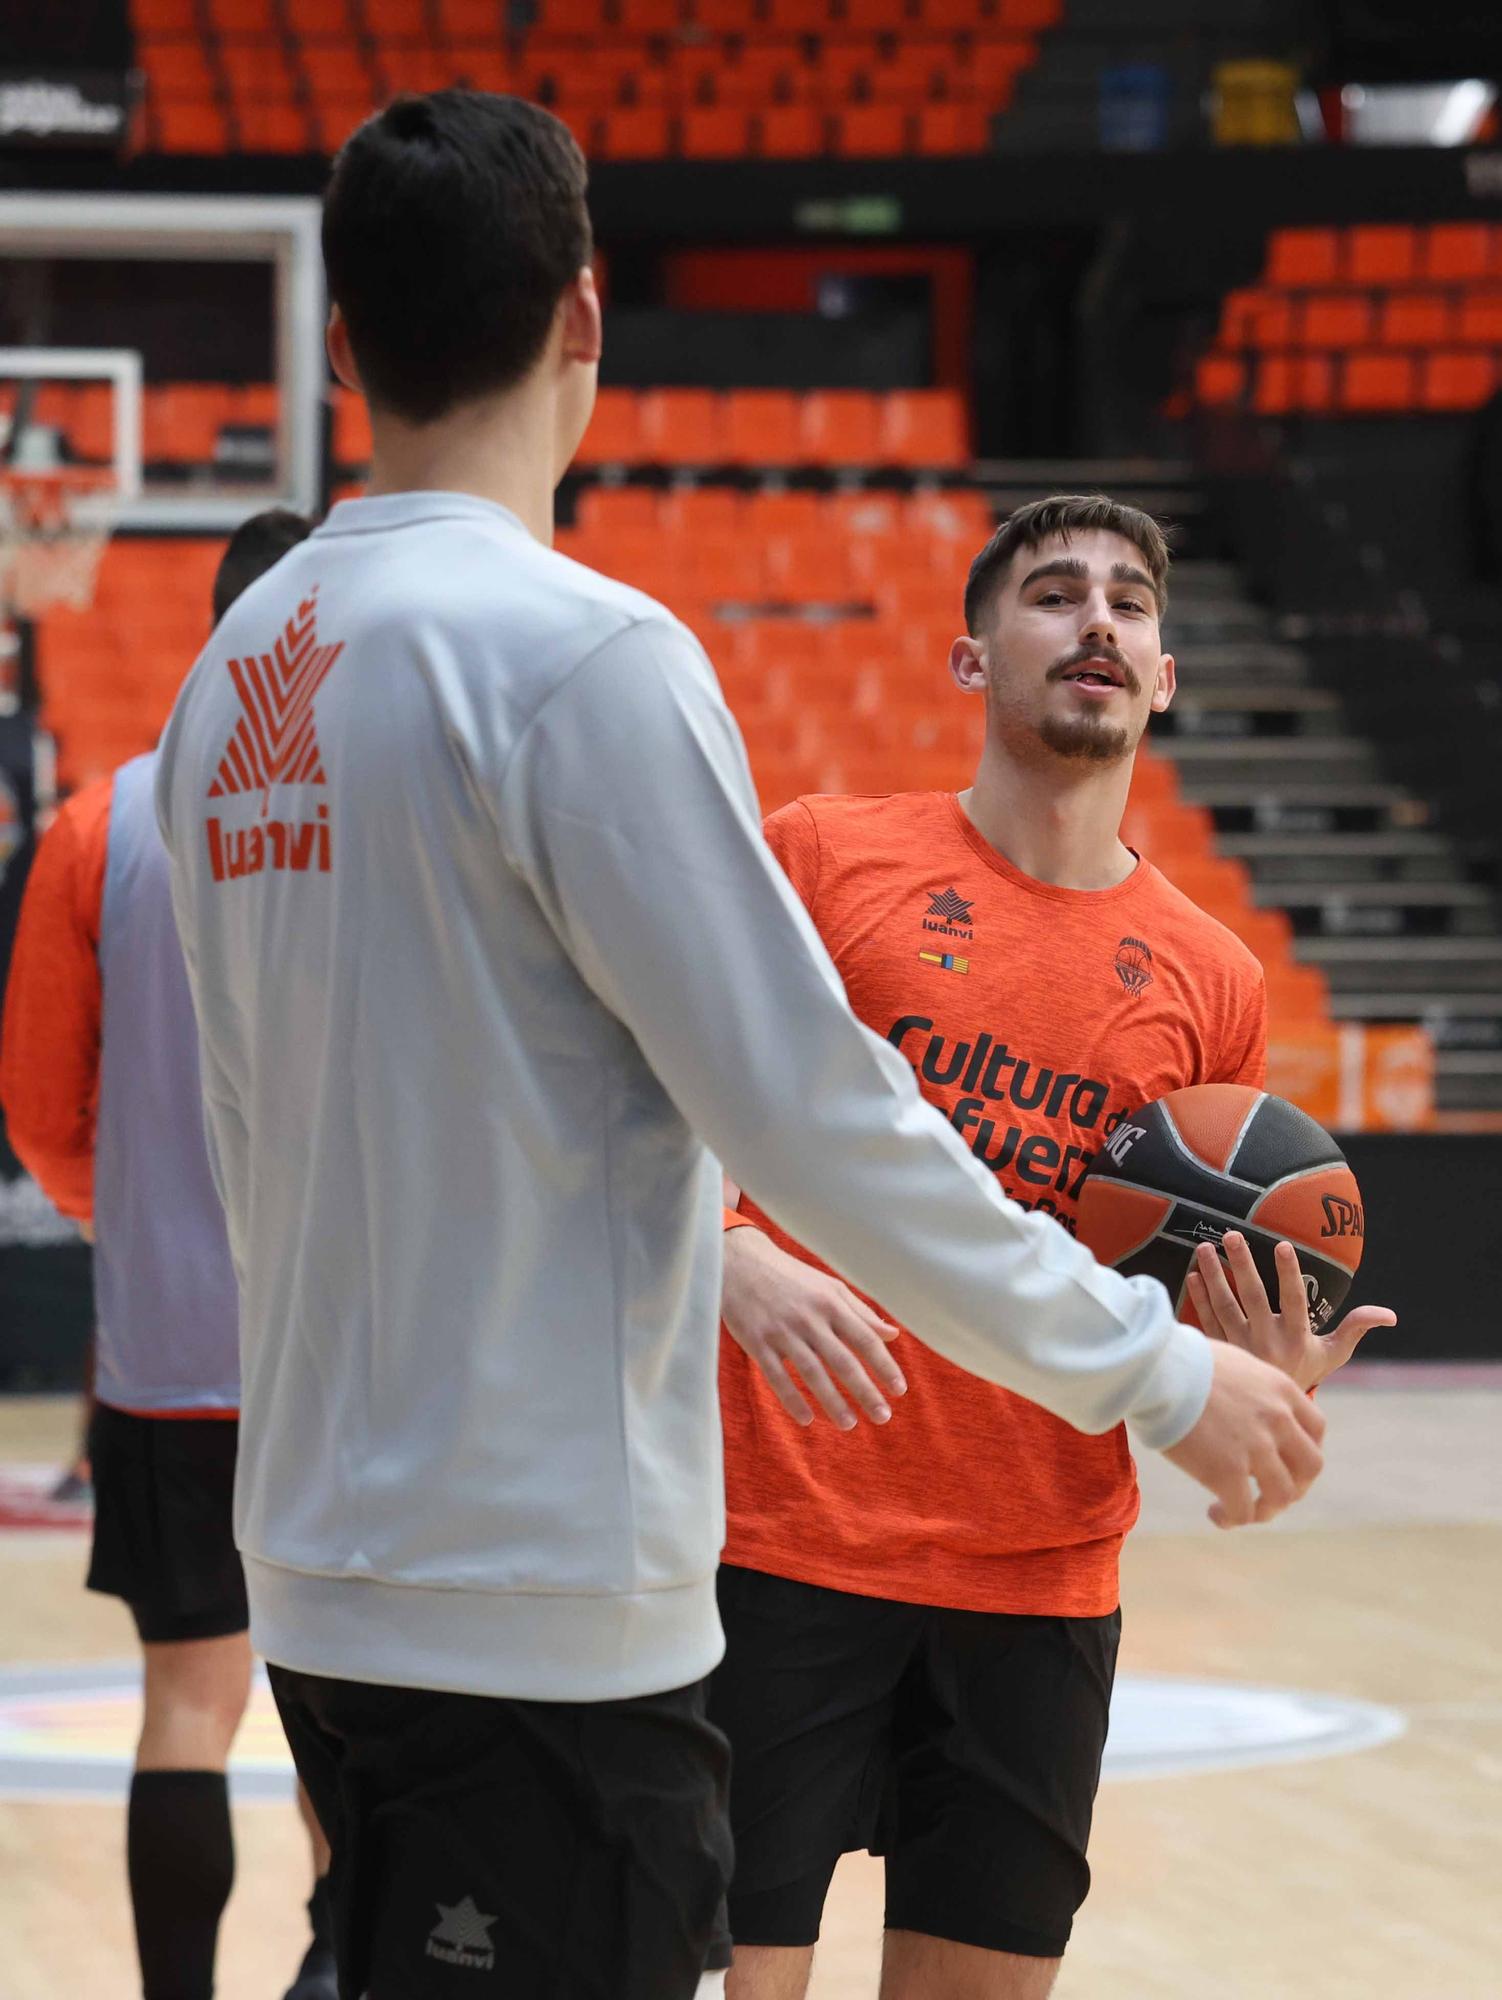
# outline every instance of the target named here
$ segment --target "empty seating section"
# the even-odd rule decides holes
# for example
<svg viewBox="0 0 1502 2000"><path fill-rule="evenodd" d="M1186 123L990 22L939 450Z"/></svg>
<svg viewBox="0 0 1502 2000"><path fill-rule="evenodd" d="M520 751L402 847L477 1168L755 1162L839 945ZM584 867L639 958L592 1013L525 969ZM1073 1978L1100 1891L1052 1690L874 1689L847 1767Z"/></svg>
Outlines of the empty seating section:
<svg viewBox="0 0 1502 2000"><path fill-rule="evenodd" d="M576 523L558 532L560 551L652 592L670 604L701 637L744 733L763 804L768 810L803 792L958 787L972 771L983 729L983 703L959 696L946 672L968 563L994 525L990 506L974 489L825 491L595 484L579 494ZM58 739L60 780L70 790L153 744L183 676L207 636L209 596L219 542L118 538L105 553L95 603L85 612L50 611L37 630L42 723ZM1174 763L1144 752L1138 761L1124 833L1188 893L1244 939L1266 966L1273 1021L1285 1028L1329 1019L1322 975L1294 963L1287 917L1254 906L1245 867L1215 854L1209 813L1181 800Z"/></svg>
<svg viewBox="0 0 1502 2000"><path fill-rule="evenodd" d="M209 633L211 588L223 544L199 539L115 540L104 553L93 604L84 611L51 610L39 622L37 639L41 703L39 723L57 738L59 783L68 791L103 775L155 743L181 682Z"/></svg>
<svg viewBox="0 0 1502 2000"><path fill-rule="evenodd" d="M232 430L275 431L278 410L276 388L269 384L182 383L147 386L142 395L142 454L148 467L197 468L213 465L224 433ZM112 456L113 392L106 383L46 381L39 386L29 412L32 425L53 431L61 463L105 464Z"/></svg>
<svg viewBox="0 0 1502 2000"><path fill-rule="evenodd" d="M742 467L892 468L914 472L959 470L969 461L968 415L961 395L937 388L871 394L858 391L718 391L684 388L646 391L602 389L576 463L586 467L644 464L683 468ZM333 429L334 461L342 476L364 469L369 459L369 428L362 402L347 392L337 391Z"/></svg>
<svg viewBox="0 0 1502 2000"><path fill-rule="evenodd" d="M505 0L131 0L139 67L146 81L144 144L166 152L331 152L368 112L401 90L427 90L458 82L531 96L557 111L591 155L610 158L974 154L987 150L990 119L1010 105L1018 78L1037 58L1037 36L1058 22L1063 0L537 0L530 28L519 32Z"/></svg>
<svg viewBox="0 0 1502 2000"><path fill-rule="evenodd" d="M1468 223L1285 229L1271 236L1261 283L1226 295L1214 347L1198 360L1193 393L1200 405L1238 405L1268 416L1444 412L1477 408L1502 387L1502 224Z"/></svg>

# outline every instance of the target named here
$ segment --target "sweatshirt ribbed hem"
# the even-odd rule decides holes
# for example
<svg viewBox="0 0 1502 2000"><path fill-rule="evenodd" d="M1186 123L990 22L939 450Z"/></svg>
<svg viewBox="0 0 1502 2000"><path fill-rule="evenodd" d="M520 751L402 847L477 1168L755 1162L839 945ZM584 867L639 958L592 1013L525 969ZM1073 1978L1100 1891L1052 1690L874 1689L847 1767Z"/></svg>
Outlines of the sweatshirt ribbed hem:
<svg viewBox="0 0 1502 2000"><path fill-rule="evenodd" d="M246 1556L244 1562L251 1612L251 1642L262 1657L292 1671L361 1682L526 1700L607 1701L663 1692L697 1682L717 1665L724 1650L712 1574L682 1586L622 1595L483 1592L305 1573Z"/></svg>

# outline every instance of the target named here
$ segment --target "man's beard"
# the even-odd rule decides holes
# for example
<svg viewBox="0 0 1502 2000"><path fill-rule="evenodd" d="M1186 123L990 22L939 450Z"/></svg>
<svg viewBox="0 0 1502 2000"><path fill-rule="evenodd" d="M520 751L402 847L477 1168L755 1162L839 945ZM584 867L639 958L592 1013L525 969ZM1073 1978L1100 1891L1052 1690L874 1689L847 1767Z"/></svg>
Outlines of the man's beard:
<svg viewBox="0 0 1502 2000"><path fill-rule="evenodd" d="M1143 730L1134 733L1087 710L1078 710L1066 716L1049 713L1035 727L1033 739L1058 758L1106 764L1119 761L1133 754ZM1070 672L1092 660L1104 659L1118 666L1127 693L1135 699L1142 685L1135 671L1114 645L1094 643L1073 649L1050 668L1046 679L1049 686L1064 679ZM999 714L1001 708L994 683L988 682L988 695ZM1005 734L1015 736L1013 728L1004 723Z"/></svg>
<svg viewBox="0 0 1502 2000"><path fill-rule="evenodd" d="M1127 730L1089 713L1061 716L1049 713L1039 726L1038 733L1044 745L1058 757L1102 763L1119 761L1131 754L1135 746Z"/></svg>

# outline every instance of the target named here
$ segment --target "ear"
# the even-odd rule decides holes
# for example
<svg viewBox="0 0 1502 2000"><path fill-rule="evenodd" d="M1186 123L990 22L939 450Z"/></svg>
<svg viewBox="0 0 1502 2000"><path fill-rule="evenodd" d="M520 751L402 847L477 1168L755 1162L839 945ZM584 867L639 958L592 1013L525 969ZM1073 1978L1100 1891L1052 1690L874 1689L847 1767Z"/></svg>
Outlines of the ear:
<svg viewBox="0 0 1502 2000"><path fill-rule="evenodd" d="M1162 713L1168 709L1176 691L1176 669L1173 657L1165 654L1160 659L1156 681L1150 706L1153 713Z"/></svg>
<svg viewBox="0 0 1502 2000"><path fill-rule="evenodd" d="M958 687L965 693L984 692L986 685L986 666L983 642L967 635L955 638L948 659L949 670Z"/></svg>
<svg viewBox="0 0 1502 2000"><path fill-rule="evenodd" d="M602 311L592 269L586 265L564 291L560 304L562 327L561 358L565 361L596 365L601 358L603 343Z"/></svg>
<svg viewBox="0 0 1502 2000"><path fill-rule="evenodd" d="M335 304L331 309L325 332L326 353L337 378L344 386L363 395L363 387L349 338L347 324L340 308Z"/></svg>

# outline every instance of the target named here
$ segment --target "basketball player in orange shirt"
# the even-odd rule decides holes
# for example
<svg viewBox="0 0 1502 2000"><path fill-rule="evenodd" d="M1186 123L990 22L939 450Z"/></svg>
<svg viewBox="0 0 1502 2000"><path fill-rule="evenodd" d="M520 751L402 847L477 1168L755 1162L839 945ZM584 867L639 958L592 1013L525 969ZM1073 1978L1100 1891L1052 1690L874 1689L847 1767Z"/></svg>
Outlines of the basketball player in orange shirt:
<svg viewBox="0 0 1502 2000"><path fill-rule="evenodd" d="M1086 1849L1118 1644L1118 1554L1139 1504L1125 1430L1089 1437L1007 1391L975 1380L887 1323L743 1196L727 1216L722 1357L728 1528L719 1599L729 1647L709 1702L734 1751L731 2000L803 2000L827 1887L840 1852L867 1845L887 1856L883 2000L1032 2000L1049 1992L1089 1880ZM765 832L835 960L856 1013L910 1058L926 1096L1021 1204L1071 1230L1084 1173L1122 1118L1142 1103L1192 1083L1265 1081L1264 976L1250 951L1119 840L1136 749L1150 717L1172 701L1176 666L1160 643L1169 551L1150 516L1099 496L1051 498L1017 510L974 560L949 667L960 690L986 701L985 749L968 792L803 798L770 817ZM1392 1314L1368 1307L1321 1340L1310 1332L1297 1272L1274 1313L1241 1244L1227 1239L1245 1310L1238 1312L1211 1253L1194 1293L1203 1324L1256 1349L1310 1387ZM816 1424L802 1387L835 1423ZM874 1423L861 1426L842 1388Z"/></svg>

